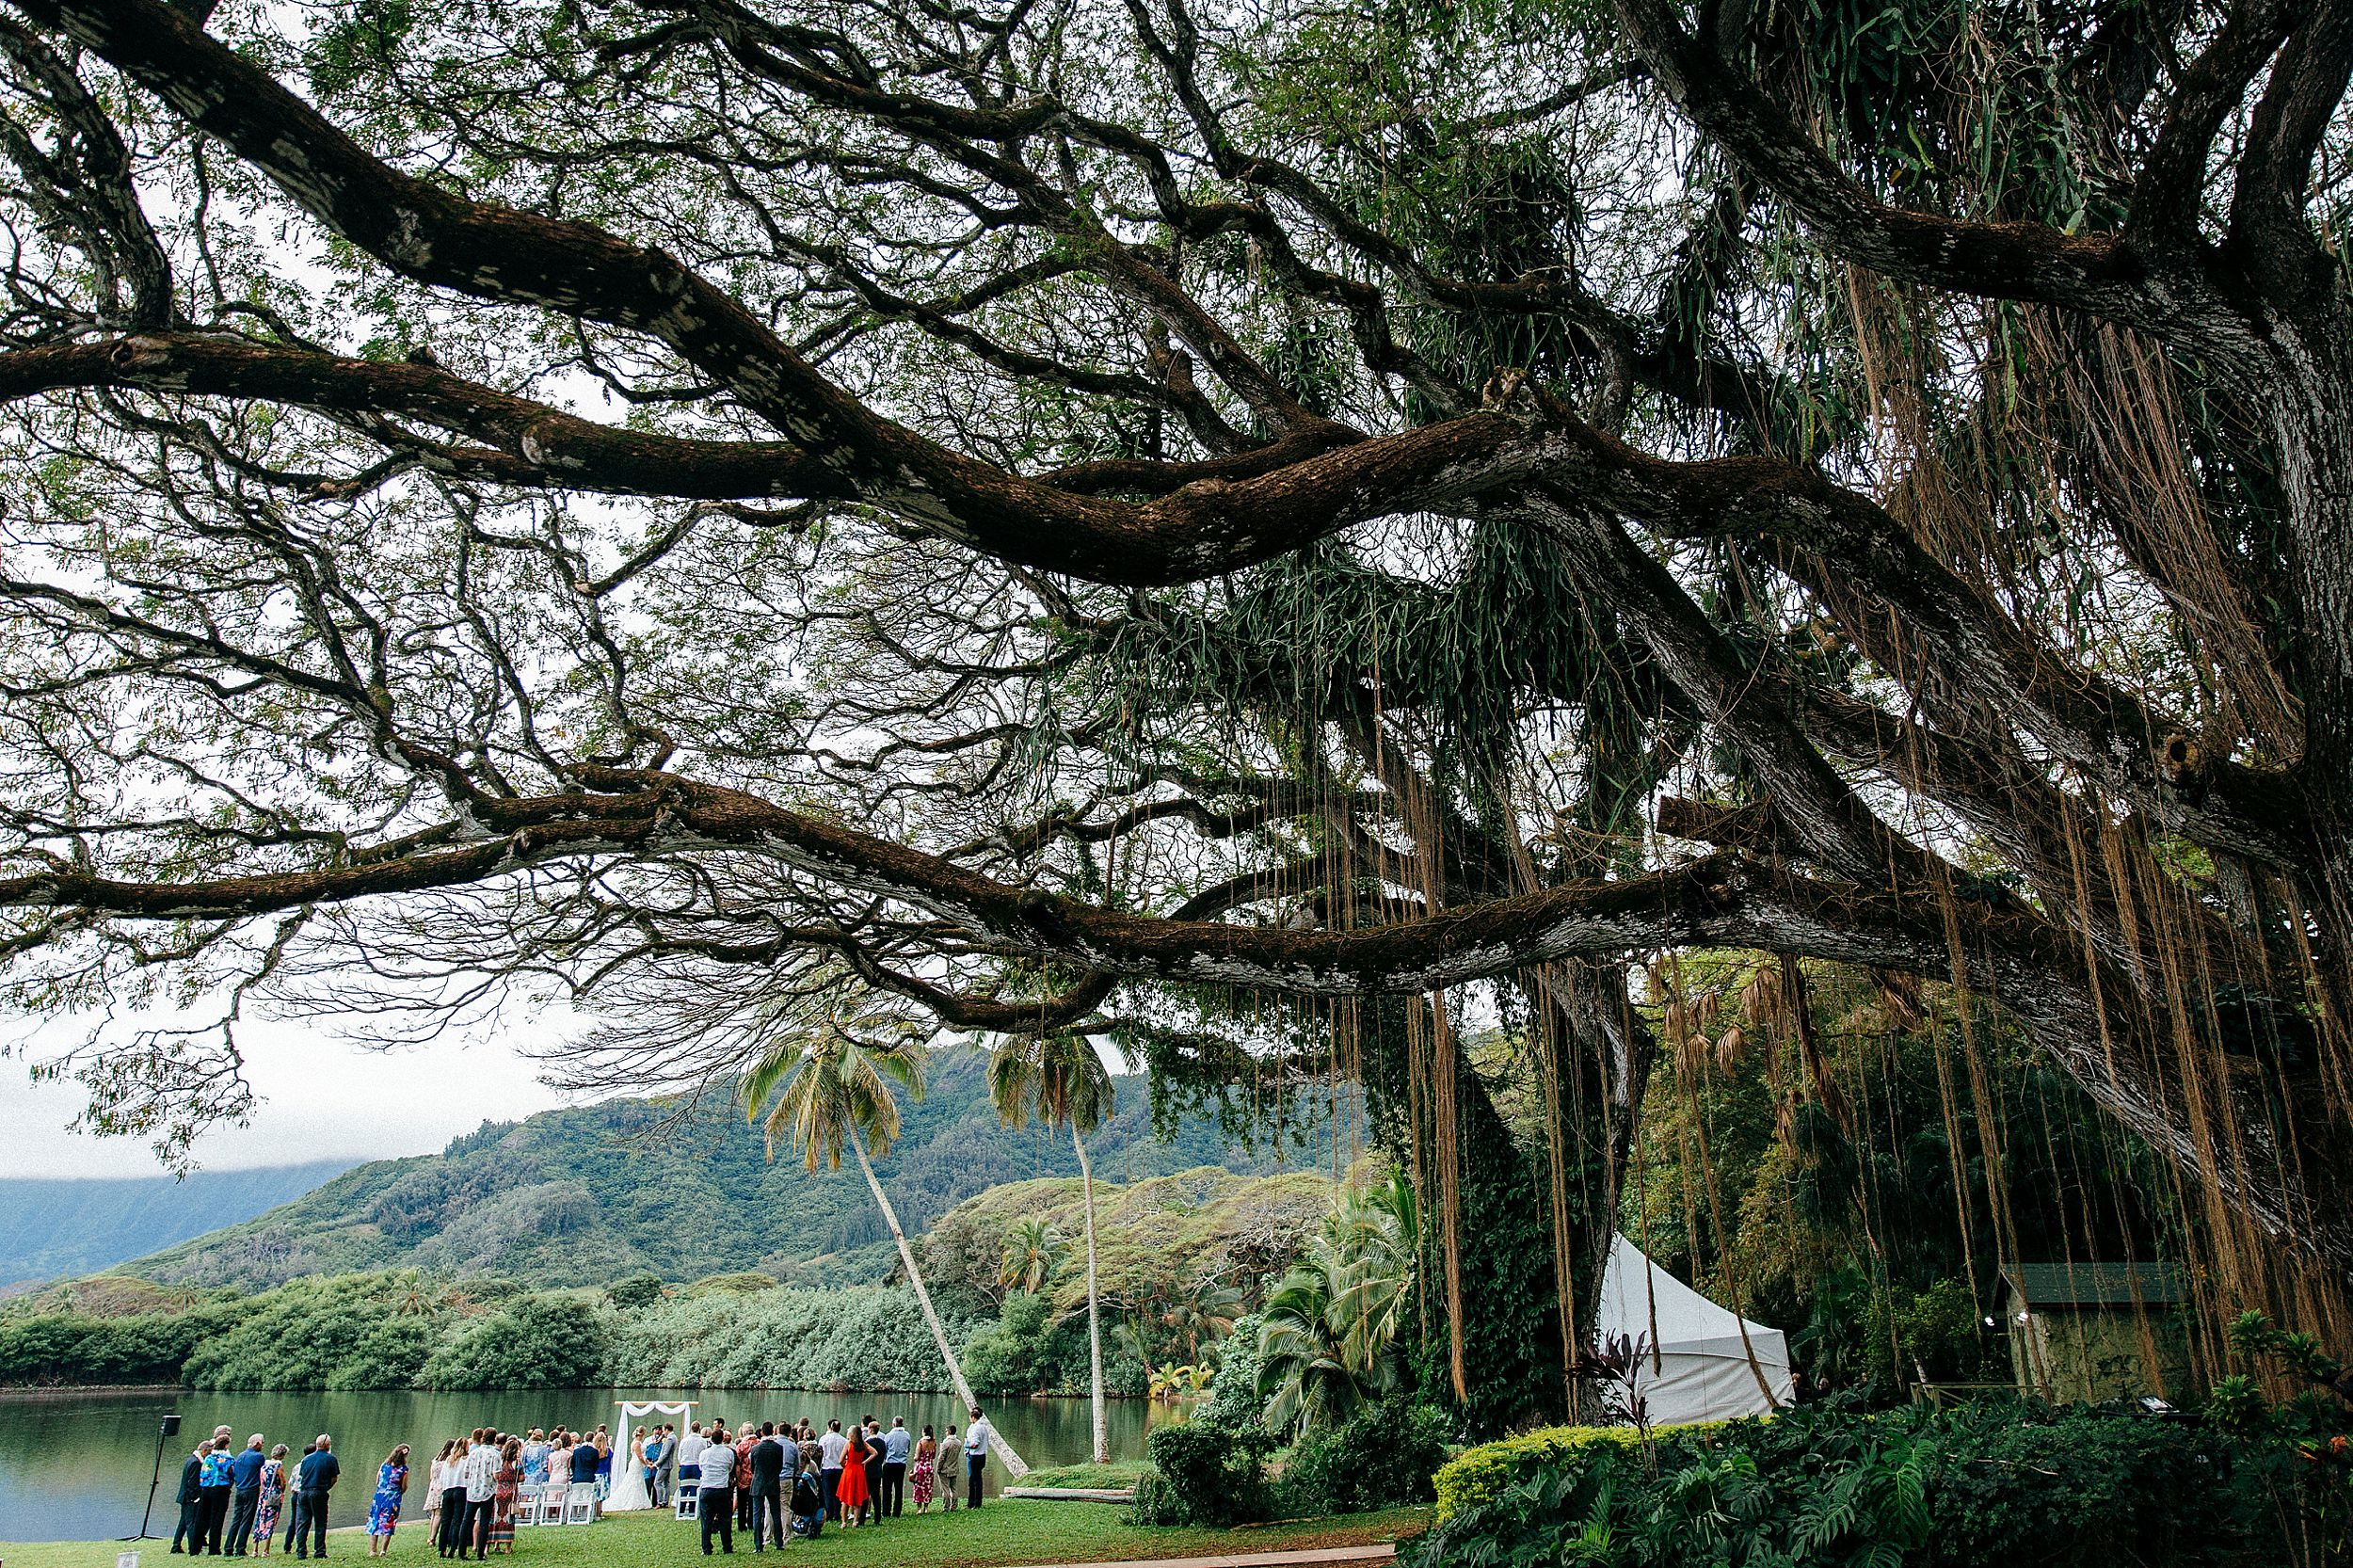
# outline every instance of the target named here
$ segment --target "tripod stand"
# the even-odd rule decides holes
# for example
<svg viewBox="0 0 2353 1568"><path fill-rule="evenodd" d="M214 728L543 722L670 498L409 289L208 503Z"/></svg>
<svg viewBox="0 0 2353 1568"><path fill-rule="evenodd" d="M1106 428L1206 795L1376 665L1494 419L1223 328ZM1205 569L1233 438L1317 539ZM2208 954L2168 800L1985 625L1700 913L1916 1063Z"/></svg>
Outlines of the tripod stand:
<svg viewBox="0 0 2353 1568"><path fill-rule="evenodd" d="M150 1492L139 1532L136 1536L120 1538L126 1541L138 1541L152 1538L148 1527L150 1522L154 1496L159 1486L161 1462L166 1441L179 1432L182 1418L176 1414L163 1416L159 1422L155 1448L154 1464Z"/></svg>

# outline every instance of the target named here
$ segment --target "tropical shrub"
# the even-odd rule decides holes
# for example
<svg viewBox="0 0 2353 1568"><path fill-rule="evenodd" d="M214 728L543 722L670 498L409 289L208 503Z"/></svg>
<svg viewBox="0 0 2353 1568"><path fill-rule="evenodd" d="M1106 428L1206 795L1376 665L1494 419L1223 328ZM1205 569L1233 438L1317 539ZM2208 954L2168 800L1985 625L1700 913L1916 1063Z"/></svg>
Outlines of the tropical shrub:
<svg viewBox="0 0 2353 1568"><path fill-rule="evenodd" d="M997 1323L981 1331L965 1346L964 1371L975 1391L990 1394L1026 1394L1060 1382L1059 1370L1049 1363L1050 1300L1040 1292L1014 1291L1001 1304Z"/></svg>
<svg viewBox="0 0 2353 1568"><path fill-rule="evenodd" d="M184 1365L198 1343L220 1330L231 1309L210 1304L190 1311L106 1318L79 1313L56 1313L0 1319L0 1385L145 1384L180 1383Z"/></svg>
<svg viewBox="0 0 2353 1568"><path fill-rule="evenodd" d="M1260 1358L1258 1349L1263 1320L1255 1315L1238 1320L1221 1347L1221 1357L1215 1368L1205 1401L1193 1412L1193 1418L1213 1425L1233 1428L1260 1425L1265 1401L1259 1391Z"/></svg>
<svg viewBox="0 0 2353 1568"><path fill-rule="evenodd" d="M1570 1561L1594 1568L1781 1568L1792 1562L1866 1562L1947 1568L2133 1563L2144 1568L2294 1561L2261 1450L2215 1429L2127 1412L1999 1402L1932 1414L1915 1408L1865 1416L1801 1409L1773 1419L1669 1431L1646 1452L1629 1432L1611 1437L1539 1433L1465 1455L1440 1475L1441 1522L1411 1558L1427 1568L1464 1561Z"/></svg>
<svg viewBox="0 0 2353 1568"><path fill-rule="evenodd" d="M588 1299L558 1294L525 1296L504 1309L472 1321L456 1337L443 1344L420 1369L415 1381L435 1389L576 1387L602 1384L616 1326L612 1314Z"/></svg>
<svg viewBox="0 0 2353 1568"><path fill-rule="evenodd" d="M671 1298L622 1320L614 1342L609 1375L623 1385L807 1388L863 1388L941 1392L952 1385L911 1289L871 1286L830 1289L777 1288L743 1294L720 1291ZM952 1336L969 1333L969 1321L950 1319Z"/></svg>
<svg viewBox="0 0 2353 1568"><path fill-rule="evenodd" d="M296 1281L242 1302L218 1330L199 1339L184 1363L181 1377L191 1387L209 1389L314 1388L367 1389L409 1387L424 1358L411 1355L415 1339L388 1326L408 1314L437 1321L452 1308L443 1299L419 1294L421 1304L412 1314L407 1311L408 1290L399 1276L363 1274Z"/></svg>
<svg viewBox="0 0 2353 1568"><path fill-rule="evenodd" d="M1195 1419L1155 1428L1146 1440L1152 1467L1139 1480L1129 1517L1139 1525L1228 1527L1267 1518L1271 1501L1263 1468L1276 1440L1262 1428L1229 1429Z"/></svg>
<svg viewBox="0 0 2353 1568"><path fill-rule="evenodd" d="M1305 1436L1294 1447L1283 1469L1279 1512L1294 1516L1318 1516L1430 1502L1433 1496L1433 1476L1445 1463L1449 1420L1444 1411L1395 1397L1359 1414L1346 1424Z"/></svg>

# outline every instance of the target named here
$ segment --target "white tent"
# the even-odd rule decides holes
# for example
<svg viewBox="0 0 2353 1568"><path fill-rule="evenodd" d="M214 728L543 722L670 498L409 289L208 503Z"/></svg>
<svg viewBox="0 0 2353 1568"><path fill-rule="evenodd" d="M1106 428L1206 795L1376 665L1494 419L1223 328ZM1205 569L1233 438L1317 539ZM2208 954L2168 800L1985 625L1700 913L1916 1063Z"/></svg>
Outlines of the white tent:
<svg viewBox="0 0 2353 1568"><path fill-rule="evenodd" d="M1650 1422L1664 1425L1762 1415L1792 1403L1794 1395L1785 1337L1780 1331L1749 1320L1707 1299L1655 1264L1626 1238L1617 1235L1607 1267L1596 1327L1601 1337L1625 1336L1647 1348L1635 1391L1646 1401Z"/></svg>

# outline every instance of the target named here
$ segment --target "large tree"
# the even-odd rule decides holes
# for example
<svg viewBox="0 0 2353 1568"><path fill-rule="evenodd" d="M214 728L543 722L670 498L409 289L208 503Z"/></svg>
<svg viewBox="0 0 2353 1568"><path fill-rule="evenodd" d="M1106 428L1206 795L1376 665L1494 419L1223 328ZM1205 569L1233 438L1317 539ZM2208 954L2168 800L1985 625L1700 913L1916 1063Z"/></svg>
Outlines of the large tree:
<svg viewBox="0 0 2353 1568"><path fill-rule="evenodd" d="M2345 259L2353 8L2313 0L1930 0L1850 22L1808 8L1540 0L1196 11L1184 0L949 6L931 0L513 0L209 8L151 0L8 0L0 8L7 206L6 752L0 942L18 1000L70 1010L155 985L456 1011L538 985L628 1017L686 984L897 1005L960 1030L1115 1037L1201 1078L1266 1091L1361 1071L1378 1041L1449 1277L1463 1271L1468 1018L1505 1015L1548 1091L1558 1283L1585 1299L1647 1052L1638 958L1731 945L1934 979L1996 1006L2185 1175L2222 1256L2353 1267L2345 1021L2353 995L2353 334ZM173 1137L244 1102L229 1032L137 1036L79 1059L102 1120ZM724 1040L632 1059L647 1078L732 1070Z"/></svg>

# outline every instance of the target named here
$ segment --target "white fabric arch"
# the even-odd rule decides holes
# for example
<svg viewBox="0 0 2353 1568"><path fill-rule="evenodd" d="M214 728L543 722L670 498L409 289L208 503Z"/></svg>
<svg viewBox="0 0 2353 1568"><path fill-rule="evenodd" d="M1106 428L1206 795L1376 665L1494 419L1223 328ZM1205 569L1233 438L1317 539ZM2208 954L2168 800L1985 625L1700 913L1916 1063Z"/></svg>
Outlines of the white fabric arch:
<svg viewBox="0 0 2353 1568"><path fill-rule="evenodd" d="M626 1463L630 1452L631 1423L633 1417L654 1415L676 1416L682 1427L689 1419L696 1401L648 1400L645 1401L616 1400L620 1413L615 1442L616 1464Z"/></svg>

